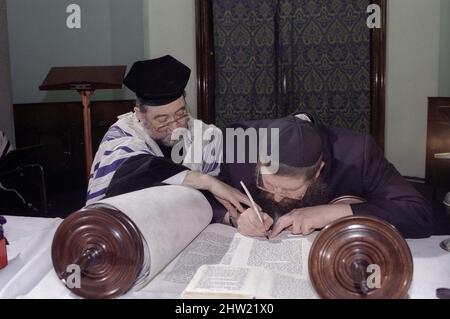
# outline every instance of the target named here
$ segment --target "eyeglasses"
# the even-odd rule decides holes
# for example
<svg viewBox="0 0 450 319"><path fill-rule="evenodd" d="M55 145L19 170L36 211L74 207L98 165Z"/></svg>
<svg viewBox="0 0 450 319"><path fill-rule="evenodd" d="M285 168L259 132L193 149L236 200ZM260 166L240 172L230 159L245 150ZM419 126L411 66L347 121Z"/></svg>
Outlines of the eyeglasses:
<svg viewBox="0 0 450 319"><path fill-rule="evenodd" d="M185 109L182 114L178 115L175 115L174 119L172 120L167 120L162 122L156 121L158 124L155 128L155 129L157 132L161 132L168 129L171 125L175 123L179 125L185 125L189 116L189 114Z"/></svg>
<svg viewBox="0 0 450 319"><path fill-rule="evenodd" d="M277 187L275 190L269 189L264 185L264 180L263 182L262 174L260 169L259 168L257 173L256 180L256 184L257 188L263 191L286 198L292 199L295 200L301 200L304 196L305 194L312 182L312 180L309 181L304 184L296 190L284 190Z"/></svg>

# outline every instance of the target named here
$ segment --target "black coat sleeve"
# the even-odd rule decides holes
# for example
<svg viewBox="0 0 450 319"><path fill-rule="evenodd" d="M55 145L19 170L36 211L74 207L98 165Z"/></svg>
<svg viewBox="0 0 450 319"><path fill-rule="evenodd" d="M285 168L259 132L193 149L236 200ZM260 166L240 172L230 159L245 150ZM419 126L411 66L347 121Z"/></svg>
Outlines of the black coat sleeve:
<svg viewBox="0 0 450 319"><path fill-rule="evenodd" d="M105 197L111 197L155 186L162 186L165 180L181 172L188 170L184 165L177 164L166 158L146 154L142 154L130 158L123 163L115 173L107 190ZM212 222L222 223L226 210L208 191L201 191L212 207L213 211L213 217Z"/></svg>
<svg viewBox="0 0 450 319"><path fill-rule="evenodd" d="M367 202L359 204L351 204L352 210L355 215L363 214L367 214L379 217L391 223L402 233L404 237L413 238L421 238L431 236L434 227L432 210L431 206L425 198L408 182L403 178L393 165L388 162L370 135L367 135L364 142L364 161L362 170L363 192Z"/></svg>
<svg viewBox="0 0 450 319"><path fill-rule="evenodd" d="M116 171L110 183L106 193L106 197L110 197L139 190L142 189L159 185L168 178L189 169L181 165L174 163L166 158L145 154L141 154L127 159Z"/></svg>

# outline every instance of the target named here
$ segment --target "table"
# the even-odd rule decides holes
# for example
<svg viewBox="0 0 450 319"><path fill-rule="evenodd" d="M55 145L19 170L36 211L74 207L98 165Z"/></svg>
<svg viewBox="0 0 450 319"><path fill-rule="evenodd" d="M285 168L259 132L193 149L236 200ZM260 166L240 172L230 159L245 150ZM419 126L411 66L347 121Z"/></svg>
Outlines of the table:
<svg viewBox="0 0 450 319"><path fill-rule="evenodd" d="M51 258L51 243L55 232L62 219L5 216L8 222L5 226L5 234L9 241L8 252L9 265L0 272L0 299L9 298L76 298L58 279L53 269ZM412 253L414 265L414 272L412 285L409 292L410 298L415 299L429 299L436 298L436 288L450 288L450 253L439 248L439 243L449 236L435 236L427 239L408 239L407 241ZM149 293L145 288L141 291L130 292L123 298L178 298L177 294L163 291Z"/></svg>

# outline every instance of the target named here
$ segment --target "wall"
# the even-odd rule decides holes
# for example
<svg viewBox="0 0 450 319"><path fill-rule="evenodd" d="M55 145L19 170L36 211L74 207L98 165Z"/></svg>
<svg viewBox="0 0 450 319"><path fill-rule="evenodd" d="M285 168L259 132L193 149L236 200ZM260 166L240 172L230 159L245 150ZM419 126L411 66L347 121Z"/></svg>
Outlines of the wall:
<svg viewBox="0 0 450 319"><path fill-rule="evenodd" d="M187 102L192 113L195 117L197 112L196 64L195 21L195 0L144 0L144 19L146 27L144 31L145 43L144 45L146 58L155 58L166 54L170 54L191 68L191 76L186 89L187 95Z"/></svg>
<svg viewBox="0 0 450 319"><path fill-rule="evenodd" d="M143 0L57 0L7 0L10 49L14 103L28 103L62 101L79 101L79 96L74 92L65 91L57 92L39 92L38 87L44 79L51 66L77 66L130 64L135 61L144 57L143 31ZM67 16L66 8L71 2L81 6L81 29L68 29L66 25ZM126 90L118 91L101 90L95 93L92 99L120 99L133 98L132 94Z"/></svg>
<svg viewBox="0 0 450 319"><path fill-rule="evenodd" d="M440 40L450 53L450 0L388 0L387 66L386 83L386 155L396 166L403 175L425 177L427 96L450 95L450 87L446 82L450 83L450 68L450 55L440 50ZM171 53L192 69L191 78L187 87L188 99L191 109L195 115L197 110L196 103L195 34L195 0L144 0L144 42L145 58L152 58ZM440 14L449 18L441 21Z"/></svg>
<svg viewBox="0 0 450 319"><path fill-rule="evenodd" d="M440 47L439 70L439 96L443 96L450 97L450 0L441 0L440 30Z"/></svg>
<svg viewBox="0 0 450 319"><path fill-rule="evenodd" d="M14 144L15 142L14 128L12 108L11 83L8 44L7 14L6 9L6 0L0 0L0 130L4 131L10 141Z"/></svg>
<svg viewBox="0 0 450 319"><path fill-rule="evenodd" d="M440 95L450 95L450 73L450 54L450 0L388 0L388 5L386 97L386 155L395 165L403 175L425 177L427 97ZM145 41L144 45L146 57L150 58L170 53L193 69L187 89L188 101L195 115L196 109L195 33L195 0L144 0L144 37ZM445 51L441 50L440 41L441 41ZM441 25L441 14L448 18L443 18Z"/></svg>
<svg viewBox="0 0 450 319"><path fill-rule="evenodd" d="M189 107L196 116L195 17L194 0L130 0L126 2L119 0L76 1L58 0L7 0L10 35L11 62L13 73L14 103L21 103L61 100L77 100L76 94L51 94L39 92L37 88L51 65L63 65L124 63L130 65L132 61L144 58L153 58L170 53L189 66L192 71L187 90ZM450 0L388 0L387 66L386 87L386 155L404 175L425 177L425 165L427 101L427 96L450 95L450 65L450 53L450 37L445 32L449 30ZM66 9L68 3L79 3L82 7L82 29L77 31L65 29ZM104 91L95 93L96 98L130 98L129 93L108 93Z"/></svg>
<svg viewBox="0 0 450 319"><path fill-rule="evenodd" d="M421 177L425 177L426 138L427 126L427 97L438 95L439 79L439 60L440 18L441 0L388 0L387 36L387 64L386 87L386 156L399 170L403 175Z"/></svg>

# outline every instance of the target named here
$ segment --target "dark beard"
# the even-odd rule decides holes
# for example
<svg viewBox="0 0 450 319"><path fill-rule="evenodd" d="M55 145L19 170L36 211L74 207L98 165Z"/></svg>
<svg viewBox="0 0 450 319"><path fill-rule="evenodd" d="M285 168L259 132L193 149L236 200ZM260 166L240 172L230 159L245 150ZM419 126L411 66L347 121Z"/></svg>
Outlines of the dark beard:
<svg viewBox="0 0 450 319"><path fill-rule="evenodd" d="M253 191L256 203L261 206L263 211L273 218L274 224L278 218L290 212L295 209L306 207L322 205L328 204L331 199L331 191L328 185L324 181L319 178L310 185L302 200L296 200L288 198L285 198L279 202L274 201L273 194L266 192L255 187Z"/></svg>

